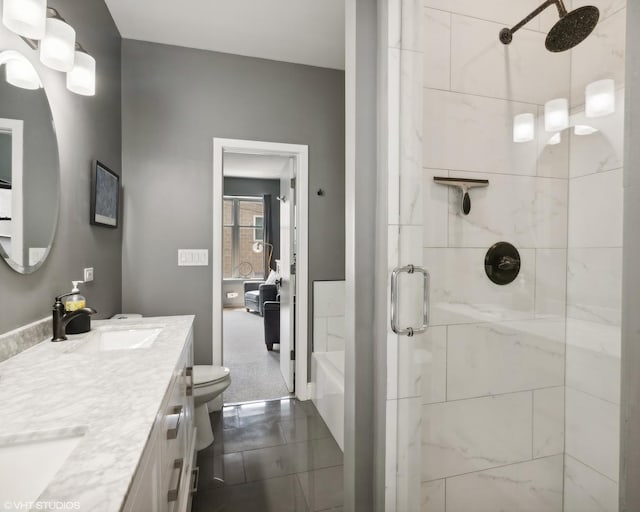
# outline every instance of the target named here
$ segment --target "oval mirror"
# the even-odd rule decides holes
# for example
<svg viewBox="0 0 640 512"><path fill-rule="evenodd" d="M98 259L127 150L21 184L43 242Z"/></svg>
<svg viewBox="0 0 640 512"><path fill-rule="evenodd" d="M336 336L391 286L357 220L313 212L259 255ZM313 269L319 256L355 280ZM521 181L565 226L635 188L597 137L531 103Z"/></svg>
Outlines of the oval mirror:
<svg viewBox="0 0 640 512"><path fill-rule="evenodd" d="M39 75L29 60L17 50L0 51L0 254L11 267L19 273L28 274L38 269L46 259L54 239L58 216L60 180L58 146L50 106Z"/></svg>

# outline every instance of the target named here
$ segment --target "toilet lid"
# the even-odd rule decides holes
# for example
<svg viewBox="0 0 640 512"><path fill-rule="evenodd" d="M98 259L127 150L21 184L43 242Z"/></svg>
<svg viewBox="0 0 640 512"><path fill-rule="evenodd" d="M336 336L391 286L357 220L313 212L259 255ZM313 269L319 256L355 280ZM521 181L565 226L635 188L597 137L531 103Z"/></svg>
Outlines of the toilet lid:
<svg viewBox="0 0 640 512"><path fill-rule="evenodd" d="M193 379L194 387L198 387L222 380L229 377L230 372L228 368L220 366L206 365L195 365L193 368Z"/></svg>

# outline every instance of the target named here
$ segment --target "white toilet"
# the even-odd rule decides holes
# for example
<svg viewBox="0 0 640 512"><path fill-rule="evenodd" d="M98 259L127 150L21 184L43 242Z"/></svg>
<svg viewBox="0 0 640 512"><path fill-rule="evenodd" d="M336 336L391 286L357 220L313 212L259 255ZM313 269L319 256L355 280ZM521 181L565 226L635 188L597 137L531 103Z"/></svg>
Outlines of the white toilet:
<svg viewBox="0 0 640 512"><path fill-rule="evenodd" d="M211 445L214 439L207 406L208 402L214 399L227 389L231 382L230 372L229 368L209 365L195 365L193 369L193 393L195 409L195 424L197 428L197 433L196 446L197 450L201 450ZM141 314L122 313L113 316L112 319L126 320L136 318L142 318Z"/></svg>
<svg viewBox="0 0 640 512"><path fill-rule="evenodd" d="M193 369L193 393L195 409L195 424L197 428L197 436L196 445L198 451L210 446L214 439L210 421L207 403L221 394L231 384L230 370L226 367L207 365L195 365Z"/></svg>

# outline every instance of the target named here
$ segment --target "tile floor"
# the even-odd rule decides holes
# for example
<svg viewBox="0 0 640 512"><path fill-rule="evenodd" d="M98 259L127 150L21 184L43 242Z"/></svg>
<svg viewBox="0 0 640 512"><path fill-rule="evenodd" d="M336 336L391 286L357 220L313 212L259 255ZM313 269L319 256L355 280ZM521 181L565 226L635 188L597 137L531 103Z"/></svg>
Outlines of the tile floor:
<svg viewBox="0 0 640 512"><path fill-rule="evenodd" d="M193 500L193 512L309 512L326 511L341 512L343 500L343 454L317 411L311 402L299 402L295 398L225 407L222 412L211 414L215 440L213 445L197 454L200 473L198 491Z"/></svg>

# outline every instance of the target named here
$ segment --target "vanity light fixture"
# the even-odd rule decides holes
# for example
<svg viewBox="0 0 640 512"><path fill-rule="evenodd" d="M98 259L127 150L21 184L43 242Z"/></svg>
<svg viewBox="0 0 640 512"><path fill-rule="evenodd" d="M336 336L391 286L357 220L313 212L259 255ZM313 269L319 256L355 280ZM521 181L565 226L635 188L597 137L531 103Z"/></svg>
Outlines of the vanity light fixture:
<svg viewBox="0 0 640 512"><path fill-rule="evenodd" d="M545 105L545 130L548 132L559 132L569 127L569 121L568 100L565 98L559 98L547 102Z"/></svg>
<svg viewBox="0 0 640 512"><path fill-rule="evenodd" d="M45 30L47 14L47 9L46 0L4 0L3 6L2 21L7 28L18 35L35 40L41 40L45 35Z"/></svg>
<svg viewBox="0 0 640 512"><path fill-rule="evenodd" d="M36 71L35 70L30 62L25 59L12 59L7 62L5 66L6 78L7 83L20 88L32 90L40 89L42 85Z"/></svg>
<svg viewBox="0 0 640 512"><path fill-rule="evenodd" d="M615 113L615 83L613 79L604 79L590 83L586 86L585 91L586 100L585 115L589 118L601 117Z"/></svg>
<svg viewBox="0 0 640 512"><path fill-rule="evenodd" d="M0 66L5 65L5 76L7 83L20 88L35 90L43 87L42 83L34 67L23 54L13 50L0 51Z"/></svg>
<svg viewBox="0 0 640 512"><path fill-rule="evenodd" d="M533 141L535 137L535 116L531 113L523 113L515 116L513 126L513 141L516 143L524 143Z"/></svg>
<svg viewBox="0 0 640 512"><path fill-rule="evenodd" d="M96 83L96 60L86 52L79 43L76 42L76 47L74 65L72 70L67 73L67 89L77 94L87 96L94 96Z"/></svg>
<svg viewBox="0 0 640 512"><path fill-rule="evenodd" d="M94 96L96 85L96 61L76 40L76 32L64 19L57 10L46 5L46 0L4 0L3 9L3 23L11 30L23 38L32 49L39 50L40 61L49 68L67 73L67 87L70 92L85 96ZM36 88L33 80L29 86L29 81L24 81L27 71L19 62L7 66L7 73L12 73L11 82L7 76L7 81L20 87L31 88ZM17 78L20 72L22 68L22 80ZM38 77L39 86L42 86Z"/></svg>
<svg viewBox="0 0 640 512"><path fill-rule="evenodd" d="M45 36L40 42L40 59L43 64L52 69L63 72L68 72L72 70L74 66L76 35L75 30L63 20L59 16L56 10L56 15L46 19L46 32Z"/></svg>

